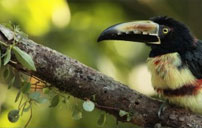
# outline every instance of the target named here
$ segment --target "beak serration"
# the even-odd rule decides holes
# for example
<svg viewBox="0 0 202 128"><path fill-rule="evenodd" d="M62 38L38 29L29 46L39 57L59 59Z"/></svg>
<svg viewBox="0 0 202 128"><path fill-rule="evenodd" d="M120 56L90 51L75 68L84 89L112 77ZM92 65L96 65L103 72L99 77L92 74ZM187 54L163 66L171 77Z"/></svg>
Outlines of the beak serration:
<svg viewBox="0 0 202 128"><path fill-rule="evenodd" d="M105 40L120 40L129 41L138 42L147 43L156 44L160 44L159 41L158 33L159 25L151 21L134 21L136 22L132 22L117 24L112 26L103 31L99 37L97 41L99 42Z"/></svg>

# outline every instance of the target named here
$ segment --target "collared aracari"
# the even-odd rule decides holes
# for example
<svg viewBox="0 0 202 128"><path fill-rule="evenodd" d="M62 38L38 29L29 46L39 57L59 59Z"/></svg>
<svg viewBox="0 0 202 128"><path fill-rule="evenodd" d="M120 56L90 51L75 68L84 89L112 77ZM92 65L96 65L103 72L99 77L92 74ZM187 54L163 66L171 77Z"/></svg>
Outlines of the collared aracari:
<svg viewBox="0 0 202 128"><path fill-rule="evenodd" d="M97 41L110 40L120 40L145 43L147 46L151 47L151 51L147 60L147 65L150 72L152 76L151 80L153 86L156 91L170 102L184 107L189 109L195 112L202 114L202 41L195 38L189 30L184 24L177 21L175 19L163 16L157 16L159 17L154 17L149 20L141 21L137 21L125 23L121 23L108 28L102 32Z"/></svg>

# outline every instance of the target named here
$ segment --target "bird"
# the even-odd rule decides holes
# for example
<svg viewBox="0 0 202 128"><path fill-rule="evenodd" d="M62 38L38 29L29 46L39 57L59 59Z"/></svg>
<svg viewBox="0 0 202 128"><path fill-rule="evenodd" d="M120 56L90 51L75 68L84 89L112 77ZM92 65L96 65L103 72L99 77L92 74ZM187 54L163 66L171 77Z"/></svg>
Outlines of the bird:
<svg viewBox="0 0 202 128"><path fill-rule="evenodd" d="M196 113L202 114L202 41L196 38L187 26L183 23L173 18L166 16L158 16L147 19L149 20L137 20L130 22L120 23L112 26L104 30L99 36L97 41L100 42L107 40L118 40L134 42L143 43L151 48L150 52L146 61L148 69L151 75L151 80L153 88L156 90L157 94L169 101L169 103L186 108Z"/></svg>

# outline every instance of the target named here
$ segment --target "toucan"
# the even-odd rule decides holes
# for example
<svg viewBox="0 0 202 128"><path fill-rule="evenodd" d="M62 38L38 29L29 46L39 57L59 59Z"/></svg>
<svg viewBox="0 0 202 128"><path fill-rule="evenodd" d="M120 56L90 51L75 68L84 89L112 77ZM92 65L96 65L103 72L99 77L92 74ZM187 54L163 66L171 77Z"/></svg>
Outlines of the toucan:
<svg viewBox="0 0 202 128"><path fill-rule="evenodd" d="M156 16L158 17L153 17L148 20L143 20L121 23L114 25L104 30L100 35L98 39L98 42L106 40L118 40L143 43L150 47L151 49L147 59L147 65L152 77L151 78L153 88L155 89L157 93L166 99L171 103L184 107L192 111L197 113L202 114L202 42L198 39L192 34L187 26L171 17L163 16Z"/></svg>

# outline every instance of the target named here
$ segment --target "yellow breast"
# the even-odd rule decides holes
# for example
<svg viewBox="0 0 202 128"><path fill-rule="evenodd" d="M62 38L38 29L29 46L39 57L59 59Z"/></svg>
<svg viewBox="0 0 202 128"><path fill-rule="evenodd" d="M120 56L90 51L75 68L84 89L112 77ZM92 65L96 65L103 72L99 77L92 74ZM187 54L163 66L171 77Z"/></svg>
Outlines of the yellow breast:
<svg viewBox="0 0 202 128"><path fill-rule="evenodd" d="M179 68L182 64L182 62L178 53L171 53L167 54L159 56L152 58L148 58L147 62L148 68L151 73L152 77L152 84L154 88L159 88L163 89L167 88L174 89L184 86L182 85L192 84L196 79L187 67L185 66L181 68Z"/></svg>

